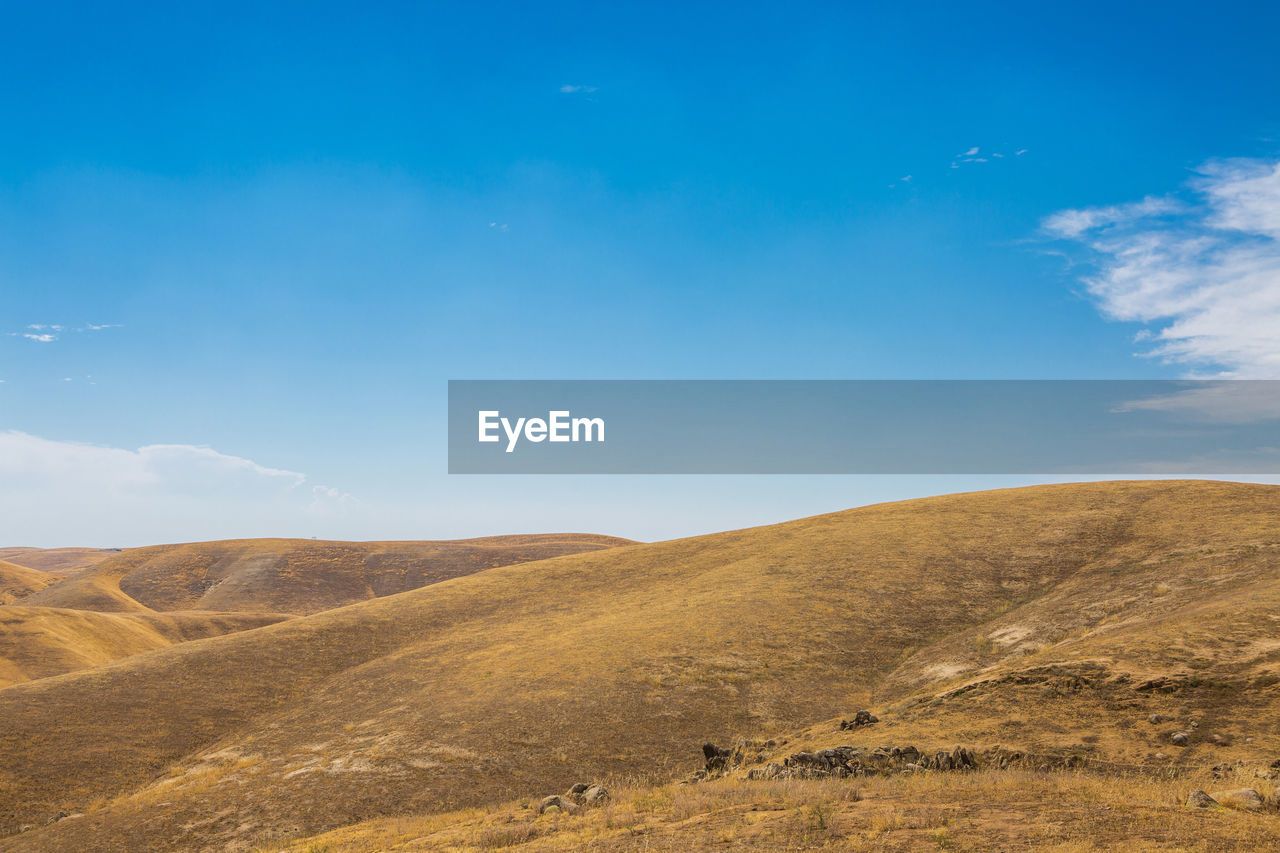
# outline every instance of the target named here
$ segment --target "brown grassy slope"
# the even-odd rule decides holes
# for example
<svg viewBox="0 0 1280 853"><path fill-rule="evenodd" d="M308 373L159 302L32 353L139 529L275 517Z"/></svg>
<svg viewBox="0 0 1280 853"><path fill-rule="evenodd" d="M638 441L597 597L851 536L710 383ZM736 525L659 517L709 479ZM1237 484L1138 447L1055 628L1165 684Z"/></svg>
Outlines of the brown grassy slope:
<svg viewBox="0 0 1280 853"><path fill-rule="evenodd" d="M0 560L0 605L5 605L34 593L56 582L57 578L43 572Z"/></svg>
<svg viewBox="0 0 1280 853"><path fill-rule="evenodd" d="M0 607L0 687L99 665L117 659L183 642L272 624L288 617L280 614L158 613L119 614L20 606Z"/></svg>
<svg viewBox="0 0 1280 853"><path fill-rule="evenodd" d="M901 703L891 711L919 727L909 736L962 742L996 730L1027 699L997 692L988 712L979 689L959 694L965 710L941 727L930 686L903 686L898 670L909 657L949 638L972 647L970 632L1044 600L1053 611L1055 591L1079 577L1069 610L1099 615L1084 628L1105 636L1110 607L1131 576L1163 562L1171 588L1193 586L1223 566L1222 549L1245 549L1229 566L1238 585L1275 581L1280 488L1219 483L1155 482L1037 487L881 505L778 525L502 568L242 634L184 644L88 671L0 689L0 827L38 824L59 807L87 814L0 842L2 850L64 850L92 842L99 849L246 849L267 839L393 814L429 812L560 790L576 779L631 772L657 780L694 768L698 742L807 727L875 701ZM1084 694L1036 724L1064 729L1077 708L1089 719L1110 719L1112 698ZM1259 721L1275 717L1270 693L1249 694ZM1159 662L1137 656L1146 673Z"/></svg>
<svg viewBox="0 0 1280 853"><path fill-rule="evenodd" d="M588 534L548 534L433 542L347 542L279 539L232 540L128 549L84 573L23 600L23 604L114 612L145 610L263 611L298 614L313 613L372 598L386 596L488 568L628 544L627 540Z"/></svg>
<svg viewBox="0 0 1280 853"><path fill-rule="evenodd" d="M22 566L57 575L67 575L97 564L119 553L121 549L116 548L106 549L69 547L47 549L27 547L0 547L0 560L8 561Z"/></svg>

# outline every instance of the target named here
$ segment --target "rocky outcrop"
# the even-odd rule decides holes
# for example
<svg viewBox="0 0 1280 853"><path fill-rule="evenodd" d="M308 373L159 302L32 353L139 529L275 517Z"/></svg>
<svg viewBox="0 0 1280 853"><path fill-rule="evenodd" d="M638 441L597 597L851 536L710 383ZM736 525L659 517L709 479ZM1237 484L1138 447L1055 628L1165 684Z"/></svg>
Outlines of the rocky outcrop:
<svg viewBox="0 0 1280 853"><path fill-rule="evenodd" d="M578 806L569 799L559 795L551 795L542 800L538 808L538 814L553 813L567 813L572 814L578 810Z"/></svg>
<svg viewBox="0 0 1280 853"><path fill-rule="evenodd" d="M762 767L749 770L747 779L851 777L925 771L964 771L978 769L979 763L976 753L963 746L956 746L951 751L939 750L929 754L909 745L877 747L871 750L862 747L844 746L817 751L793 753L781 762L771 762Z"/></svg>
<svg viewBox="0 0 1280 853"><path fill-rule="evenodd" d="M571 786L569 790L563 795L553 795L543 798L538 807L538 814L562 812L572 814L584 807L597 807L602 805L608 800L610 796L606 788L598 783L578 782Z"/></svg>

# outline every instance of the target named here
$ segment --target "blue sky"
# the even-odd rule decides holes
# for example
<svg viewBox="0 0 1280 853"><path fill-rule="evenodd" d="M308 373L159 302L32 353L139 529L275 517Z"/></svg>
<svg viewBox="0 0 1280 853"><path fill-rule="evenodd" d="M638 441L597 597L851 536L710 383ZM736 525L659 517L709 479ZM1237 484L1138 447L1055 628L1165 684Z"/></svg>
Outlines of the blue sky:
<svg viewBox="0 0 1280 853"><path fill-rule="evenodd" d="M383 4L371 9L314 4L36 5L9 10L0 48L0 511L0 544L126 544L245 535L432 538L558 528L655 538L761 523L878 500L1028 481L1005 478L450 478L444 475L444 391L447 378L1128 378L1206 375L1279 376L1280 284L1280 77L1273 57L1280 12L1273 4L916 4L887 10L882 4Z"/></svg>

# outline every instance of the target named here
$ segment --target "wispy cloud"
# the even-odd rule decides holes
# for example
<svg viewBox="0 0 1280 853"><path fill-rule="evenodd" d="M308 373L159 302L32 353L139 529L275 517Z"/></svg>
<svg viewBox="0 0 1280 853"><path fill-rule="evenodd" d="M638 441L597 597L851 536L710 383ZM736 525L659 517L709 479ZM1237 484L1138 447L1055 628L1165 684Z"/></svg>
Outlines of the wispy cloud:
<svg viewBox="0 0 1280 853"><path fill-rule="evenodd" d="M994 160L1013 159L1021 156L1027 153L1027 149L1023 148L1011 151L1006 147L1004 151L993 150L985 154L979 146L973 146L954 156L950 165L951 169L958 169L965 165L985 164Z"/></svg>
<svg viewBox="0 0 1280 853"><path fill-rule="evenodd" d="M1057 212L1042 223L1049 236L1080 246L1091 271L1081 279L1104 315L1112 319L1147 324L1137 339L1148 346L1147 355L1187 365L1191 372L1239 378L1280 378L1280 214L1280 162L1267 160L1235 160L1206 164L1186 189L1183 196L1149 197L1132 203Z"/></svg>
<svg viewBox="0 0 1280 853"><path fill-rule="evenodd" d="M590 94L598 91L598 87L594 86L577 84L566 84L559 87L559 91L563 94Z"/></svg>
<svg viewBox="0 0 1280 853"><path fill-rule="evenodd" d="M114 328L120 328L122 324L101 324L87 323L79 327L71 328L61 324L33 323L27 325L24 331L6 333L11 337L20 337L40 343L50 343L58 340L61 334L65 332L94 332Z"/></svg>
<svg viewBox="0 0 1280 853"><path fill-rule="evenodd" d="M263 519L276 519L283 528L302 533L310 525L334 518L356 503L353 497L337 488L311 484L306 475L196 444L153 444L131 449L44 438L19 431L0 431L0 540L24 538L36 530L52 541L66 518L90 518L103 527L103 541L133 540L140 525L161 522L172 525L176 536L208 538L260 530ZM61 507L64 515L47 518L51 506Z"/></svg>

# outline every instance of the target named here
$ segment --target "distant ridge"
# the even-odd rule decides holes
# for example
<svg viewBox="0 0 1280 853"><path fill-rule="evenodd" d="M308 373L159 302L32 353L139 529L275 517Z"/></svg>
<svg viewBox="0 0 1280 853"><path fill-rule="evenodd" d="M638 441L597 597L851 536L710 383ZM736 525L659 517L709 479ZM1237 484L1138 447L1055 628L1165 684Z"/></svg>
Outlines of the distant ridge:
<svg viewBox="0 0 1280 853"><path fill-rule="evenodd" d="M134 548L112 556L90 569L22 599L22 604L111 612L134 612L190 610L307 614L404 591L494 567L631 544L629 540L590 534L548 534L503 536L447 541L344 542L297 539L227 540Z"/></svg>

